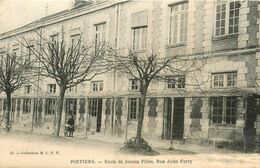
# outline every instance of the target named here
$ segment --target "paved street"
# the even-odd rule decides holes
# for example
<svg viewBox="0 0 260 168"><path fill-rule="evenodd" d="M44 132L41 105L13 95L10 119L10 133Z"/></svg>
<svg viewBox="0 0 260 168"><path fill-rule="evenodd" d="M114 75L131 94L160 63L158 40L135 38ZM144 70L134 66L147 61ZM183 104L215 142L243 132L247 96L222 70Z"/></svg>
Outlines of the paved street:
<svg viewBox="0 0 260 168"><path fill-rule="evenodd" d="M260 158L258 154L251 154L249 155L232 153L228 154L221 153L211 154L193 154L186 150L167 151L166 149L156 149L162 154L159 156L147 156L129 155L120 153L119 150L122 144L115 142L109 142L100 140L73 138L55 138L48 135L43 135L28 133L23 133L19 132L15 134L14 133L8 134L3 133L0 137L0 147L1 151L0 156L0 167L6 168L9 167L31 167L35 168L42 167L90 167L104 167L109 168L120 167L160 167L164 168L171 167L197 167L231 167L256 168L260 163Z"/></svg>

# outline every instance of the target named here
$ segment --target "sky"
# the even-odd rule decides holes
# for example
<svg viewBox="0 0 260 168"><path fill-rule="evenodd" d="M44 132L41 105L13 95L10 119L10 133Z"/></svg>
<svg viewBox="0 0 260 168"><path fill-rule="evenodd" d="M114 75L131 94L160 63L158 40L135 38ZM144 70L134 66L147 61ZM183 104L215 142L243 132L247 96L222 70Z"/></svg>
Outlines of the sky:
<svg viewBox="0 0 260 168"><path fill-rule="evenodd" d="M74 0L0 0L0 33L4 33L5 32L22 26L45 16L48 15L58 12L62 10L69 9L73 4ZM46 10L46 5L47 7L47 13Z"/></svg>

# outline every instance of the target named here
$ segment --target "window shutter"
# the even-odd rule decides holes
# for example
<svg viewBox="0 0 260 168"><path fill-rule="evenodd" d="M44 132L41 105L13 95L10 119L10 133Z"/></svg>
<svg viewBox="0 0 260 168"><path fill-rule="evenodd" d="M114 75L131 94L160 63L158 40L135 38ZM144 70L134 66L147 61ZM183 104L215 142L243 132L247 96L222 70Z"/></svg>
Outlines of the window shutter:
<svg viewBox="0 0 260 168"><path fill-rule="evenodd" d="M148 10L144 11L138 13L132 14L132 18L131 16L132 20L131 23L131 27L138 27L147 26L148 22Z"/></svg>
<svg viewBox="0 0 260 168"><path fill-rule="evenodd" d="M128 100L128 107L127 120L128 122L130 119L130 107L131 109L130 104L131 101L129 97Z"/></svg>
<svg viewBox="0 0 260 168"><path fill-rule="evenodd" d="M116 115L121 116L122 114L122 107L123 103L121 98L118 98L116 101Z"/></svg>
<svg viewBox="0 0 260 168"><path fill-rule="evenodd" d="M88 114L92 116L92 99L90 97L88 100Z"/></svg>
<svg viewBox="0 0 260 168"><path fill-rule="evenodd" d="M80 104L79 113L84 114L85 112L85 99L83 98L81 99L80 100Z"/></svg>
<svg viewBox="0 0 260 168"><path fill-rule="evenodd" d="M148 105L149 105L148 117L157 117L157 111L156 110L158 102L156 98L150 98Z"/></svg>

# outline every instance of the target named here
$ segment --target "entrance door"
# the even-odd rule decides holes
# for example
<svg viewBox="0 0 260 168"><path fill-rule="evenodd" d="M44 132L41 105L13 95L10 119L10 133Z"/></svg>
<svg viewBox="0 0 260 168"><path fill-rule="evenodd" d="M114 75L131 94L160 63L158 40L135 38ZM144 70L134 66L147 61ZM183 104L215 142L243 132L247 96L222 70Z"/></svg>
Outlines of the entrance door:
<svg viewBox="0 0 260 168"><path fill-rule="evenodd" d="M173 124L172 126L173 130L171 131L173 131L172 135L174 139L181 139L183 138L184 126L184 107L185 103L184 98L175 98L174 101L173 119Z"/></svg>
<svg viewBox="0 0 260 168"><path fill-rule="evenodd" d="M249 151L253 151L255 147L255 142L256 130L255 125L257 113L257 111L260 106L260 99L256 99L253 97L248 97L247 100L248 106L247 104L247 109L245 125L244 131L245 135L246 147L245 152Z"/></svg>
<svg viewBox="0 0 260 168"><path fill-rule="evenodd" d="M97 124L96 131L99 132L100 132L101 128L102 120L102 99L98 99L97 102L98 102L97 113Z"/></svg>
<svg viewBox="0 0 260 168"><path fill-rule="evenodd" d="M185 99L183 98L173 98L175 99L169 98L165 98L164 118L164 122L163 139L171 139L171 134L173 139L181 139L183 138L184 126L184 115Z"/></svg>

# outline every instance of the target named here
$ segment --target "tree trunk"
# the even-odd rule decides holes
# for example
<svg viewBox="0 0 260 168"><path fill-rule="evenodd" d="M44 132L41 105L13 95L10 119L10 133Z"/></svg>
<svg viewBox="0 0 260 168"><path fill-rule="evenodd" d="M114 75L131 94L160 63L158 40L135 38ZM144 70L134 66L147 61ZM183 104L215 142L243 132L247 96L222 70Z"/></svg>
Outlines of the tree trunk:
<svg viewBox="0 0 260 168"><path fill-rule="evenodd" d="M61 120L62 118L63 104L65 93L66 89L64 88L66 87L60 86L60 93L58 103L57 116L56 120L57 119L55 131L55 136L58 137L60 132Z"/></svg>
<svg viewBox="0 0 260 168"><path fill-rule="evenodd" d="M144 112L146 100L146 97L147 89L143 89L146 91L141 92L141 96L140 105L138 119L137 131L136 138L136 144L137 146L140 142L142 135L142 129L144 116Z"/></svg>
<svg viewBox="0 0 260 168"><path fill-rule="evenodd" d="M10 119L11 105L11 92L6 92L7 100L7 108L6 123L6 128L5 126L6 132L9 132L11 128Z"/></svg>

